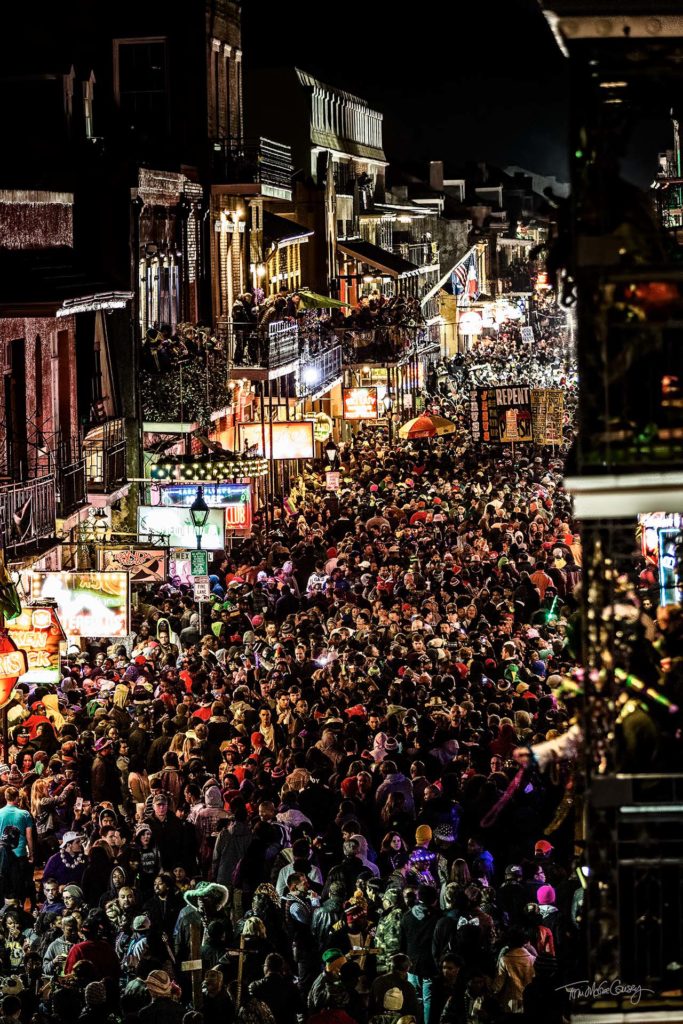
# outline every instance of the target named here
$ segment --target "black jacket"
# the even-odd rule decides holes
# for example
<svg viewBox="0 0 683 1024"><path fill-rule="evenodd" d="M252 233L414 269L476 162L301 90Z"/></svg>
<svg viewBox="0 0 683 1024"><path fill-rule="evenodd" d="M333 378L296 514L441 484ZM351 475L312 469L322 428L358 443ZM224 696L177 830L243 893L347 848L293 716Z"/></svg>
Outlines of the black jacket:
<svg viewBox="0 0 683 1024"><path fill-rule="evenodd" d="M437 969L432 952L432 943L434 932L441 916L438 908L430 908L418 903L405 914L401 922L400 933L402 950L410 957L412 964L412 973L421 978L433 978L437 973Z"/></svg>

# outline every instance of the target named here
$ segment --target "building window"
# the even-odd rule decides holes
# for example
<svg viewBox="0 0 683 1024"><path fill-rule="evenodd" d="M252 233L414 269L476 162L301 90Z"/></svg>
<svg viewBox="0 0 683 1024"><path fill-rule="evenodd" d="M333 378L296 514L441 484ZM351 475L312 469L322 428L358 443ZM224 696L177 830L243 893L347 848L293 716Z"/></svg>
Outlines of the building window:
<svg viewBox="0 0 683 1024"><path fill-rule="evenodd" d="M160 328L164 324L175 330L180 314L180 282L179 267L174 256L144 255L139 261L139 292L140 296L139 307L140 325L142 332L152 327Z"/></svg>
<svg viewBox="0 0 683 1024"><path fill-rule="evenodd" d="M150 134L168 131L168 73L166 39L159 37L139 39L114 39L114 84L115 98L127 125Z"/></svg>

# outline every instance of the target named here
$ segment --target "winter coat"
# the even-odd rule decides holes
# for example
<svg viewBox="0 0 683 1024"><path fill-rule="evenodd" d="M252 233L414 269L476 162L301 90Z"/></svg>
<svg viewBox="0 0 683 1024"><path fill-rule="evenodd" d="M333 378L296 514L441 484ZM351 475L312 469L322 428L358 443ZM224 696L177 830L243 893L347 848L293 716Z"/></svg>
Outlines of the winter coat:
<svg viewBox="0 0 683 1024"><path fill-rule="evenodd" d="M401 945L401 921L405 912L401 907L395 907L379 919L376 929L375 938L375 945L380 951L377 955L377 974L388 972L391 968L391 957L400 951Z"/></svg>
<svg viewBox="0 0 683 1024"><path fill-rule="evenodd" d="M91 772L91 793L93 802L98 803L109 801L116 806L122 801L121 776L120 772L111 756L102 757L98 754L93 761Z"/></svg>
<svg viewBox="0 0 683 1024"><path fill-rule="evenodd" d="M234 821L221 831L214 848L212 869L214 880L220 884L227 886L232 885L233 875L239 862L246 852L252 840L252 831L245 822Z"/></svg>
<svg viewBox="0 0 683 1024"><path fill-rule="evenodd" d="M499 955L498 966L498 974L494 984L498 994L499 1001L507 1012L517 1012L521 1009L524 990L534 977L534 967L535 957L524 947L519 947L515 949L508 949Z"/></svg>
<svg viewBox="0 0 683 1024"><path fill-rule="evenodd" d="M440 911L436 908L429 908L419 902L402 916L400 934L402 951L408 955L412 963L412 972L420 978L433 978L437 973L437 968L432 952L432 942L435 929L440 919Z"/></svg>

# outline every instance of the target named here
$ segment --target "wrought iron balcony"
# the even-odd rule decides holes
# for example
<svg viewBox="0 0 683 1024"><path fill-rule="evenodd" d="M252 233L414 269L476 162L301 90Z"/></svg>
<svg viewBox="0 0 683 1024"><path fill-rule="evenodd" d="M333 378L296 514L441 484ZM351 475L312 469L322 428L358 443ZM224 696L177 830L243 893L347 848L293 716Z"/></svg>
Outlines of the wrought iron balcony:
<svg viewBox="0 0 683 1024"><path fill-rule="evenodd" d="M355 366L361 364L381 364L392 363L401 364L418 352L439 346L438 330L424 325L418 326L387 326L364 330L348 329L342 332L343 336L343 361L345 366Z"/></svg>
<svg viewBox="0 0 683 1024"><path fill-rule="evenodd" d="M83 447L86 465L87 492L97 494L110 494L125 483L127 478L126 467L126 446L125 423L123 417L107 421L88 432L84 440Z"/></svg>
<svg viewBox="0 0 683 1024"><path fill-rule="evenodd" d="M254 328L233 324L228 327L228 348L232 376L253 379L274 379L299 369L300 343L298 325L291 320L272 321L265 329Z"/></svg>
<svg viewBox="0 0 683 1024"><path fill-rule="evenodd" d="M57 514L60 519L65 519L78 509L87 503L86 459L79 446L64 442L59 448L57 455L57 471L56 475L57 489Z"/></svg>
<svg viewBox="0 0 683 1024"><path fill-rule="evenodd" d="M342 344L330 344L322 340L312 343L306 342L299 361L299 367L297 372L296 389L297 397L309 397L313 399L318 395L322 395L341 379L343 370Z"/></svg>
<svg viewBox="0 0 683 1024"><path fill-rule="evenodd" d="M293 168L291 146L265 138L246 143L233 139L214 139L211 143L211 158L213 177L215 183L234 187L234 194L255 194L289 201L292 197L292 176Z"/></svg>
<svg viewBox="0 0 683 1024"><path fill-rule="evenodd" d="M26 482L0 485L0 536L6 549L18 553L40 540L55 536L56 500L55 478L52 473Z"/></svg>

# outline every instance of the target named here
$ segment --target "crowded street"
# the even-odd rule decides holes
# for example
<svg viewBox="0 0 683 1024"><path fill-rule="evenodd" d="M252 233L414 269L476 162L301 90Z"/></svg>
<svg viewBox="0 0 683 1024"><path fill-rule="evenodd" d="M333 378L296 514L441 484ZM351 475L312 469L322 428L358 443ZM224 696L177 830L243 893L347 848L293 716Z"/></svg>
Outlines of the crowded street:
<svg viewBox="0 0 683 1024"><path fill-rule="evenodd" d="M562 459L573 433L570 413L558 447L477 447L469 436L467 376L562 380L571 411L575 369L555 355L534 366L511 323L495 341L442 368L429 406L454 412L458 430L444 438L404 440L361 427L339 450L341 490L329 493L317 466L309 463L297 495L274 512L268 533L258 512L253 534L209 565L211 598L201 622L191 587L169 581L140 589L129 641L91 641L86 650L69 649L57 688L18 684L10 710L10 757L1 767L3 990L26 1020L180 1020L198 1001L206 1024L228 1020L443 1024L494 1021L525 1008L531 1020L560 1020L564 984L578 971L582 886L575 870L581 824L573 810L574 769L553 753L573 714L563 699L562 679L575 663L572 632L582 560L568 498L562 487ZM558 338L557 315L540 323L541 336Z"/></svg>
<svg viewBox="0 0 683 1024"><path fill-rule="evenodd" d="M349 0L323 37L316 6L219 0L33 3L2 5L0 225L0 1024L633 1024L683 1021L683 153L678 102L683 84L683 16L670 0L508 0L379 12Z"/></svg>

